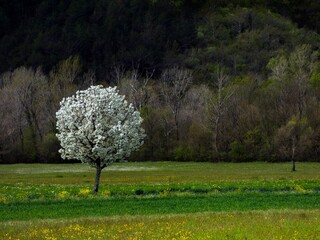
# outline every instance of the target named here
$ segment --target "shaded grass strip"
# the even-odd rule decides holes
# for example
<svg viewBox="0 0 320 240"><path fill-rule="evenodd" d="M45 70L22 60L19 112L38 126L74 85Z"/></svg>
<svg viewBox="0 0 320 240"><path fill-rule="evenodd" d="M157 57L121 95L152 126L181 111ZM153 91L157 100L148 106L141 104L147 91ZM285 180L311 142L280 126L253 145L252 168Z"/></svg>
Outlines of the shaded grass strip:
<svg viewBox="0 0 320 240"><path fill-rule="evenodd" d="M0 204L0 221L15 220L47 219L64 218L95 217L105 216L128 215L164 214L175 213L213 212L230 211L244 211L257 210L280 209L320 209L320 193L304 193L286 194L240 193L238 194L224 194L197 196L176 196L143 198L117 198L103 199L99 198L75 200L36 202L31 201L27 202Z"/></svg>

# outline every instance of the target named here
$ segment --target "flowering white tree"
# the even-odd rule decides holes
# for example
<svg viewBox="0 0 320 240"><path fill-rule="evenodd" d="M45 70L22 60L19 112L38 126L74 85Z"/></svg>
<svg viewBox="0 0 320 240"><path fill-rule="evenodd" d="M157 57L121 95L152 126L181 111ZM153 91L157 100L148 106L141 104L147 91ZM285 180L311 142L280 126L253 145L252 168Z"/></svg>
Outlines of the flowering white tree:
<svg viewBox="0 0 320 240"><path fill-rule="evenodd" d="M128 104L124 96L118 94L116 87L103 88L102 86L92 86L85 90L77 91L75 95L63 99L60 103L60 108L56 114L57 120L57 128L58 132L57 136L61 144L60 152L63 159L77 159L88 164L96 169L96 174L93 192L97 194L99 185L101 170L114 162L129 156L131 152L135 150L143 144L143 139L145 135L143 128L141 127L142 119L139 112L134 110L133 104Z"/></svg>

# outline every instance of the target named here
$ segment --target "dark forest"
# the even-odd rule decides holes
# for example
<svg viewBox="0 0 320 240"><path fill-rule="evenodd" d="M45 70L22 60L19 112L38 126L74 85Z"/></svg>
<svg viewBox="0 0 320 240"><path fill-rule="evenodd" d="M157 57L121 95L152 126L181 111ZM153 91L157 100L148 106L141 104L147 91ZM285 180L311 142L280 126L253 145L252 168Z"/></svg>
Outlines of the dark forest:
<svg viewBox="0 0 320 240"><path fill-rule="evenodd" d="M240 0L236 1L192 0L91 0L34 0L26 1L14 0L8 1L0 0L0 163L38 162L45 163L63 162L58 153L59 143L56 137L55 116L62 98L73 95L78 89L84 89L94 84L102 84L106 86L118 86L119 91L140 111L144 120L143 125L147 135L144 146L128 160L135 161L155 161L164 160L187 161L229 161L236 162L259 161L319 161L320 143L320 3L311 0L303 1L292 0L282 1Z"/></svg>

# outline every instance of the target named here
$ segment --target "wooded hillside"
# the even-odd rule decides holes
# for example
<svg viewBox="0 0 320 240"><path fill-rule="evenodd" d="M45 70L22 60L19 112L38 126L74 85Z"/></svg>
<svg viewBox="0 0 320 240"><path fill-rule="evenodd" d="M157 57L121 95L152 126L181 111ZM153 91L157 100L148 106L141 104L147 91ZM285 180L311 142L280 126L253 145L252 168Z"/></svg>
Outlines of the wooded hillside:
<svg viewBox="0 0 320 240"><path fill-rule="evenodd" d="M93 84L115 85L142 114L147 135L143 148L131 160L224 161L285 161L289 160L310 161L319 161L320 141L320 67L319 63L320 31L320 4L315 1L260 1L166 0L162 1L148 0L87 1L83 0L37 0L23 1L14 0L0 3L0 115L0 162L60 162L59 144L55 135L55 114L63 97L73 95L77 89L83 89Z"/></svg>

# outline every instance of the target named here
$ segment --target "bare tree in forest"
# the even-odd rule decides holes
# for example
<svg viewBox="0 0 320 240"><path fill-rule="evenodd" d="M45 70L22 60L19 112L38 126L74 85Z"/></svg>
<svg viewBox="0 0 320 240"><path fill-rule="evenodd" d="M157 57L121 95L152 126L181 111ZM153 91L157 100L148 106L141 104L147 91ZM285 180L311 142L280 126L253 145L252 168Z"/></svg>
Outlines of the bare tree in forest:
<svg viewBox="0 0 320 240"><path fill-rule="evenodd" d="M0 126L1 131L0 138L0 162L5 159L3 158L12 152L16 143L18 139L22 141L22 136L21 117L22 111L19 110L19 105L17 103L13 89L11 85L11 78L12 72L8 72L1 75L0 78L1 85L0 88Z"/></svg>
<svg viewBox="0 0 320 240"><path fill-rule="evenodd" d="M305 114L306 106L308 85L311 77L314 65L312 57L312 52L309 45L304 45L296 48L289 56L285 56L281 55L275 58L271 59L268 65L271 71L271 78L276 86L275 90L279 92L277 97L278 99L277 106L279 113L283 115L285 122L294 115L295 115L301 120Z"/></svg>
<svg viewBox="0 0 320 240"><path fill-rule="evenodd" d="M61 61L58 65L51 70L49 74L50 94L49 102L47 103L47 107L48 115L51 125L53 129L55 128L56 118L55 114L59 107L59 102L63 97L67 97L75 93L77 86L75 82L81 71L81 66L80 61L78 56L70 57L65 60ZM94 82L94 79L89 79L94 77L93 75L88 73L86 80L90 82Z"/></svg>
<svg viewBox="0 0 320 240"><path fill-rule="evenodd" d="M180 134L185 146L187 145L189 149L192 149L193 154L195 158L194 160L203 160L204 154L211 151L212 141L210 128L208 126L208 106L210 102L212 96L212 92L208 86L204 84L199 85L193 85L188 91L186 95L181 113L181 124L182 126Z"/></svg>
<svg viewBox="0 0 320 240"><path fill-rule="evenodd" d="M228 88L229 78L220 68L217 73L216 90L213 96L209 106L209 116L212 128L213 128L213 150L216 152L220 151L219 150L219 143L220 139L221 131L222 118L228 109L229 105L229 101L231 97L234 93L234 89L230 88Z"/></svg>
<svg viewBox="0 0 320 240"><path fill-rule="evenodd" d="M142 107L147 104L151 96L151 88L150 83L153 75L153 71L151 72L147 72L145 76L140 75L137 69L134 69L130 71L126 71L122 68L116 67L113 74L116 82L121 94L125 94L129 101L133 103L133 104L137 110L141 111Z"/></svg>
<svg viewBox="0 0 320 240"><path fill-rule="evenodd" d="M208 105L210 101L212 95L212 91L210 90L209 86L205 84L200 84L202 85L193 85L188 91L185 97L185 103L183 107L183 118L187 118L191 121L196 122L199 124L203 125L203 127L207 127L207 115Z"/></svg>
<svg viewBox="0 0 320 240"><path fill-rule="evenodd" d="M277 130L275 137L275 141L278 147L278 150L281 156L285 158L290 159L292 164L292 171L296 171L296 161L297 157L302 157L304 152L310 145L310 137L312 132L312 128L308 124L307 120L304 118L300 119L294 116L288 123Z"/></svg>
<svg viewBox="0 0 320 240"><path fill-rule="evenodd" d="M183 102L183 101L188 90L192 83L192 73L190 70L177 67L172 68L164 70L161 77L161 86L162 94L165 104L169 107L173 114L176 134L176 140L178 141L180 140L179 129L179 117Z"/></svg>
<svg viewBox="0 0 320 240"><path fill-rule="evenodd" d="M296 150L299 149L303 150L304 143L301 139L308 141L302 137L311 136L305 134L305 129L311 129L306 126L307 121L306 120L307 93L315 62L310 46L306 45L298 46L289 56L278 56L270 61L269 66L272 72L271 77L274 81L274 83L279 92L277 97L278 101L278 110L284 117L283 127L279 129L278 134L275 138L281 138L283 142L286 138L289 143L285 146L290 146L291 150L292 171L296 170L295 160L296 162ZM283 144L276 147L283 149L284 144ZM285 131L286 135L282 132Z"/></svg>
<svg viewBox="0 0 320 240"><path fill-rule="evenodd" d="M31 147L35 150L33 154L35 158L38 158L39 148L38 143L42 140L45 130L46 124L43 123L46 122L46 117L44 111L47 102L48 92L48 84L46 76L42 73L41 69L34 70L29 68L21 67L13 72L11 76L11 82L12 92L14 100L17 105L16 110L20 110L15 114L18 116L18 120L21 132L28 130L30 134ZM23 121L25 121L27 129L21 126ZM22 151L23 149L23 142L22 144Z"/></svg>

